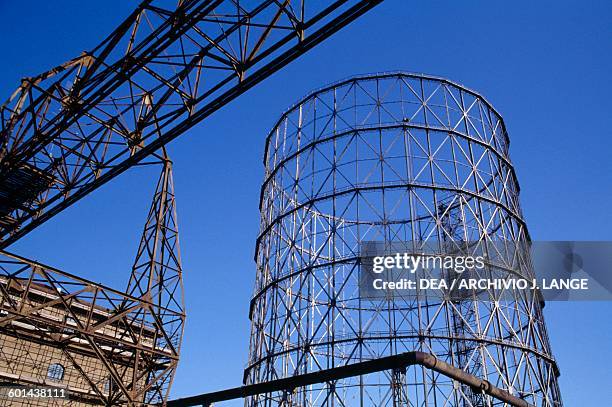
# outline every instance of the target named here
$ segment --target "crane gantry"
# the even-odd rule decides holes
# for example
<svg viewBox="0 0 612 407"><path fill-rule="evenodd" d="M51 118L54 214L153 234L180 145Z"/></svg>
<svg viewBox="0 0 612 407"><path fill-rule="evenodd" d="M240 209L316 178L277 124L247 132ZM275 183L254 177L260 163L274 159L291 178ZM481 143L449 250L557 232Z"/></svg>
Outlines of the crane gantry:
<svg viewBox="0 0 612 407"><path fill-rule="evenodd" d="M283 67L382 1L378 0L341 0L324 2L308 0L180 0L178 5L160 0L145 0L103 41L94 49L42 74L26 78L0 109L0 248L6 247L70 205L154 152L247 90Z"/></svg>

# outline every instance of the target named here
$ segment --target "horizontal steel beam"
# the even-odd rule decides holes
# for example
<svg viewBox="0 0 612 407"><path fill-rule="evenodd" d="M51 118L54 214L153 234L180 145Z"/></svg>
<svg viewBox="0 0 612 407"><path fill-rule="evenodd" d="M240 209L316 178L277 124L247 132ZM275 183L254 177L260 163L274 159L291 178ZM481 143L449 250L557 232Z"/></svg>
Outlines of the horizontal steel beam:
<svg viewBox="0 0 612 407"><path fill-rule="evenodd" d="M213 403L280 391L291 391L295 388L383 371L395 369L404 369L409 366L420 365L425 367L473 388L477 391L488 395L496 399L515 407L535 407L526 401L512 395L506 391L495 386L486 380L479 378L451 365L439 360L433 355L418 351L414 351L367 361L361 362L319 371L280 379L276 380L233 388L169 401L167 407L209 406Z"/></svg>

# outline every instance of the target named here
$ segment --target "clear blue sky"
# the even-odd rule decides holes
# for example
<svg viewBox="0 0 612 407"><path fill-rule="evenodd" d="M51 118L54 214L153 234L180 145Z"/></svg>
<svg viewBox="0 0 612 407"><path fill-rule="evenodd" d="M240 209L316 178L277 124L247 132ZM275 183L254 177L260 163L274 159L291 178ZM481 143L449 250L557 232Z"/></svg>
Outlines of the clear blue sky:
<svg viewBox="0 0 612 407"><path fill-rule="evenodd" d="M534 240L612 240L612 133L612 3L605 1L527 1L505 2L388 0L321 46L240 98L171 144L177 194L188 311L188 319L183 357L173 391L175 397L240 385L248 346L248 305L254 280L253 248L258 229L258 196L263 173L262 160L264 137L282 111L312 88L358 73L405 70L448 77L484 94L504 116L511 138L511 153L522 188L522 205ZM14 245L12 251L117 287L125 286L153 187L151 170L134 169L99 190ZM3 46L0 61L0 98L8 97L23 76L36 74L91 48L126 16L135 3L123 0L87 1L22 1L0 0L0 38ZM609 406L612 356L612 303L548 303L545 313L553 348L562 372L561 388L566 406Z"/></svg>

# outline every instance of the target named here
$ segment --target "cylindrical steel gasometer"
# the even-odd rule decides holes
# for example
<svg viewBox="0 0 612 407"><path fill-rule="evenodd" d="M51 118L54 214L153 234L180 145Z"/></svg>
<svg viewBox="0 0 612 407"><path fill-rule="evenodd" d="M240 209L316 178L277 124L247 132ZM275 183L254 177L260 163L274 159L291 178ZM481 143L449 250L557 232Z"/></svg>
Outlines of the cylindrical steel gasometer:
<svg viewBox="0 0 612 407"><path fill-rule="evenodd" d="M252 333L245 379L249 385L411 351L427 352L536 406L562 406L557 383L558 370L550 350L539 299L514 288L490 288L462 296L442 295L364 297L359 285L364 265L362 251L365 243L434 248L438 254L459 247L474 253L486 253L503 273L529 277L532 272L528 256L517 255L517 245L530 241L519 203L519 187L509 156L508 136L501 116L482 96L448 80L416 74L395 73L351 78L312 93L282 115L266 140L265 177L261 193L261 229L256 248L257 275L251 307ZM245 402L250 406L294 405L299 406L502 406L502 402L422 366L412 366L404 371L387 371L252 397Z"/></svg>

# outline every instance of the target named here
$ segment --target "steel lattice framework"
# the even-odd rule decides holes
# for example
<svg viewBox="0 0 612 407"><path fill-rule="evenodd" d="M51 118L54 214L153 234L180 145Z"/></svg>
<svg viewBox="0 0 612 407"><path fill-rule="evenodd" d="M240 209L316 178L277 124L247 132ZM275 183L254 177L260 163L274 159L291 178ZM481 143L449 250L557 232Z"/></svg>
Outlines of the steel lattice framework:
<svg viewBox="0 0 612 407"><path fill-rule="evenodd" d="M22 257L4 251L0 252L0 378L8 383L67 387L71 400L30 399L25 405L72 405L152 405L166 400L178 362L185 318L183 299L182 276L171 162L167 159L162 159L162 169L126 291L122 292ZM51 363L62 365L60 382L49 379L47 368Z"/></svg>
<svg viewBox="0 0 612 407"><path fill-rule="evenodd" d="M341 0L325 2L306 0L183 0L179 1L145 0L124 22L93 50L39 75L23 79L22 83L0 110L0 236L4 247L159 148L364 13L383 0Z"/></svg>
<svg viewBox="0 0 612 407"><path fill-rule="evenodd" d="M0 109L0 248L4 248L109 180L148 157L160 158L163 167L126 292L121 292L4 251L0 260L0 374L11 383L44 383L46 379L43 364L59 358L52 376L64 371L62 365L75 368L66 381L75 394L71 404L139 405L165 402L177 366L185 316L171 165L165 151L157 153L164 145L372 8L383 0L340 0L323 2L312 0L178 0L144 0L130 16L95 48L42 74L26 78Z"/></svg>
<svg viewBox="0 0 612 407"><path fill-rule="evenodd" d="M320 90L302 100L282 116L267 138L264 162L266 173L261 194L261 230L256 249L257 279L251 306L252 334L245 383L254 384L413 351L425 352L536 406L561 406L556 363L552 358L540 302L519 292L486 292L485 297L457 299L418 297L411 300L394 298L364 299L359 296L360 242L371 241L390 243L407 241L437 246L440 253L448 253L449 247L467 247L470 253L487 253L512 271L528 277L532 272L529 259L502 248L530 240L519 203L519 187L509 156L509 141L502 118L482 96L448 80L415 74L395 73L349 79ZM393 370L251 397L246 405L348 406L353 405L398 406L500 406L506 404L425 367L416 365L405 370Z"/></svg>

